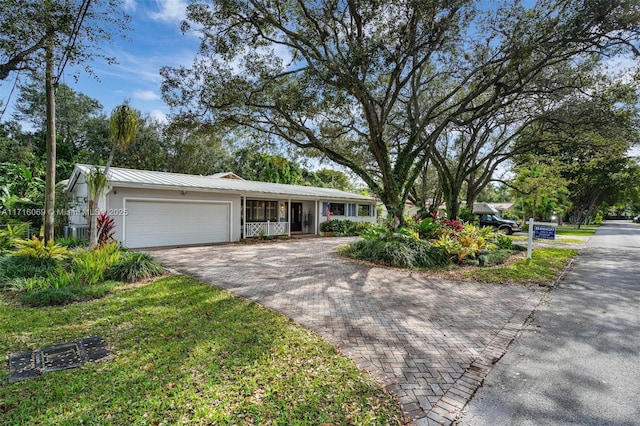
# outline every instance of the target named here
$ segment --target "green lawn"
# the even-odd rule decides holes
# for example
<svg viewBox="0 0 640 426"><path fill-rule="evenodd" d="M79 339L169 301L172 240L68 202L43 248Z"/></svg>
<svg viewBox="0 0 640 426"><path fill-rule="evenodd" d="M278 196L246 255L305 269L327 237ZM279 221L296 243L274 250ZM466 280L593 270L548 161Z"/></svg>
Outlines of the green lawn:
<svg viewBox="0 0 640 426"><path fill-rule="evenodd" d="M533 250L531 259L521 259L509 265L501 265L485 268L478 268L471 271L465 272L465 276L475 279L482 282L493 283L508 283L549 285L558 277L572 258L577 255L578 251L573 249L547 247Z"/></svg>
<svg viewBox="0 0 640 426"><path fill-rule="evenodd" d="M0 293L0 352L5 360L12 353L30 350L87 336L100 335L107 341L112 356L100 362L86 364L80 368L49 373L34 379L9 385L6 366L0 373L0 423L10 425L35 424L61 425L186 424L275 424L282 425L359 424L398 424L401 417L396 401L371 378L319 337L278 314L188 277L172 276L135 289L123 290L99 300L60 307L32 309L16 306Z"/></svg>
<svg viewBox="0 0 640 426"><path fill-rule="evenodd" d="M556 235L575 236L589 236L593 235L598 228L598 225L581 225L579 230L577 225L565 225L556 227Z"/></svg>

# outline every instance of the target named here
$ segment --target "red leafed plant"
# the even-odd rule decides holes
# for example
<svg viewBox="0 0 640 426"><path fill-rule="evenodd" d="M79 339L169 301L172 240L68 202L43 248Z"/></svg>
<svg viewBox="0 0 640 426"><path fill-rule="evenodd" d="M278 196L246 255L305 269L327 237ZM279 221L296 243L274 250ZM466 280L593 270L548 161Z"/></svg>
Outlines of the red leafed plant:
<svg viewBox="0 0 640 426"><path fill-rule="evenodd" d="M100 213L97 217L97 236L98 234L97 243L98 247L101 247L110 242L114 240L113 235L114 237L115 231L115 224L113 219L105 213Z"/></svg>
<svg viewBox="0 0 640 426"><path fill-rule="evenodd" d="M443 225L449 228L455 232L458 232L464 229L464 224L461 222L457 221L454 219L450 220L446 219L442 221Z"/></svg>

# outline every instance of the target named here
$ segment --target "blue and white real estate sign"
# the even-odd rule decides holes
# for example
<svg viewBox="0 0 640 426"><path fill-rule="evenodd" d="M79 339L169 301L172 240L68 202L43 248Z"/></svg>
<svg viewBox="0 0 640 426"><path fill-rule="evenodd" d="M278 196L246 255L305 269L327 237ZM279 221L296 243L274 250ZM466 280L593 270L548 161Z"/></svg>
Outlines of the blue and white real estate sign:
<svg viewBox="0 0 640 426"><path fill-rule="evenodd" d="M540 239L544 239L553 240L555 239L556 230L555 227L550 226L534 225L534 238Z"/></svg>

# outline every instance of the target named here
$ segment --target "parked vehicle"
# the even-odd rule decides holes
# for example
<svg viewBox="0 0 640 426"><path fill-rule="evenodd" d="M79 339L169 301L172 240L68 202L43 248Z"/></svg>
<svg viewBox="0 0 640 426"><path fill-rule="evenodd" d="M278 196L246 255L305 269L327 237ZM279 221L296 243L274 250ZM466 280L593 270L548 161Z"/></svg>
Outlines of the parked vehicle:
<svg viewBox="0 0 640 426"><path fill-rule="evenodd" d="M480 222L480 226L491 226L496 230L504 233L510 235L516 232L520 232L521 230L520 224L512 220L504 219L497 214L479 214Z"/></svg>

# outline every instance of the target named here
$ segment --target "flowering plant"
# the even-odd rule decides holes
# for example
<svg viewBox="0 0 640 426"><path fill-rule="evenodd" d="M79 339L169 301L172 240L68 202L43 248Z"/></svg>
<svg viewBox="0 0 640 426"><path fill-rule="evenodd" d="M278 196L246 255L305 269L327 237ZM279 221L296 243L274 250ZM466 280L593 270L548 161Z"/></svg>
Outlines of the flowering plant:
<svg viewBox="0 0 640 426"><path fill-rule="evenodd" d="M97 244L99 248L112 241L115 233L115 223L113 219L105 213L103 212L97 216L98 241Z"/></svg>

